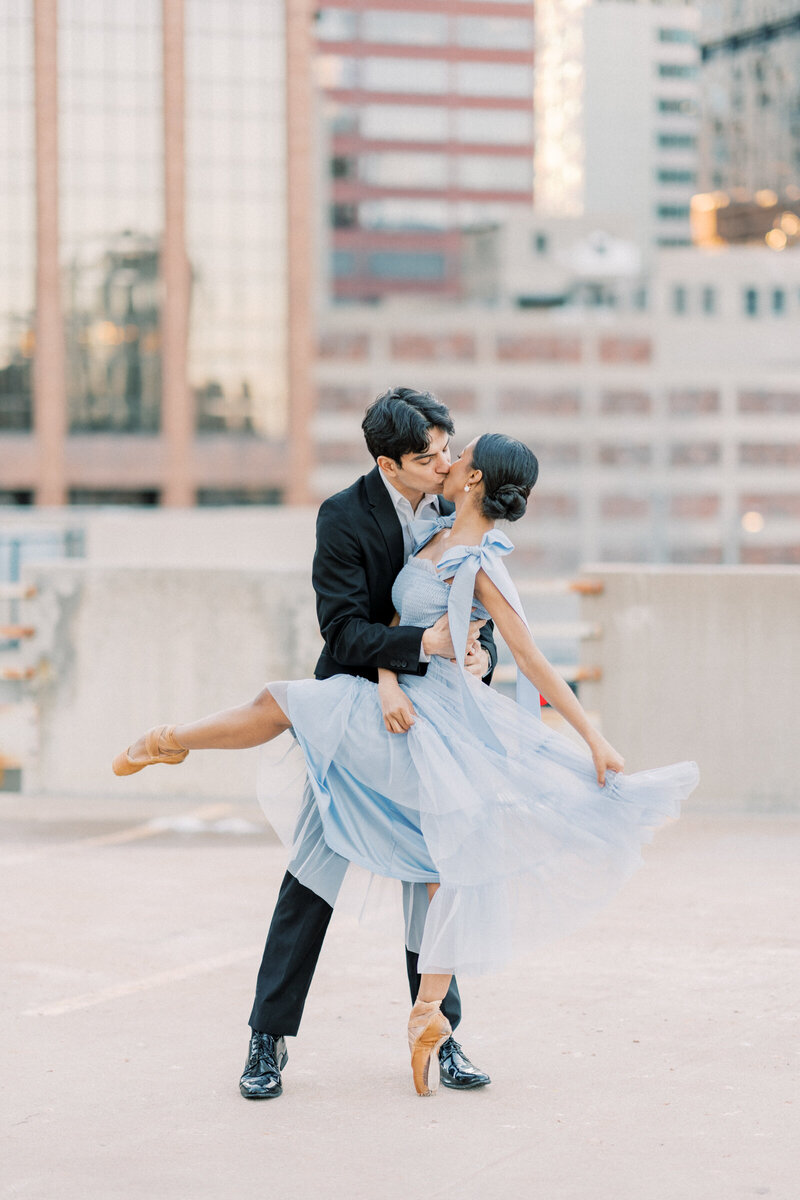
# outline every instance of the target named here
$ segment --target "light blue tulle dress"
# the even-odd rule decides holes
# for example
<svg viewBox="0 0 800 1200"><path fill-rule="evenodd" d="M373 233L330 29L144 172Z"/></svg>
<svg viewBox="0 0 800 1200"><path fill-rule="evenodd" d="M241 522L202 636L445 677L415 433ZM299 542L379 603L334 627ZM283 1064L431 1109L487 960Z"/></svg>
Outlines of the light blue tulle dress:
<svg viewBox="0 0 800 1200"><path fill-rule="evenodd" d="M289 869L305 884L332 902L343 867L353 862L373 873L415 883L434 881L441 885L426 911L419 950L421 972L480 973L502 967L512 955L575 928L612 895L641 863L640 848L666 820L673 818L698 781L698 767L691 761L629 775L610 773L605 787L599 787L588 750L543 724L536 713L473 678L459 665L435 656L424 676L400 675L400 683L414 705L416 722L406 735L390 734L384 727L377 684L348 675L269 685L290 717L309 782L291 820L275 815L276 786L268 771L261 771L260 794L264 810L293 849ZM478 546L449 548L438 562L412 556L395 581L393 599L401 624L427 628L446 611L460 663L470 615L489 616L474 602L474 578L481 567L524 620L519 598L502 560L514 547L505 534L492 530ZM415 552L454 517L415 524Z"/></svg>

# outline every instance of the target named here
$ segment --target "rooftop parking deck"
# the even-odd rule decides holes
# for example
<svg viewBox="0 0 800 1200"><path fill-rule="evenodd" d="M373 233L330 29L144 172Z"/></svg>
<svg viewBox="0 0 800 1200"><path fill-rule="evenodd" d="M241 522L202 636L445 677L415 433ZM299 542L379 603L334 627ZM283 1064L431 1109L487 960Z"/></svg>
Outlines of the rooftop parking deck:
<svg viewBox="0 0 800 1200"><path fill-rule="evenodd" d="M407 1004L400 916L382 909L360 925L344 912L334 917L299 1037L290 1041L283 1098L258 1105L238 1096L255 975L285 856L253 805L196 803L183 800L73 799L5 795L0 800L0 888L8 932L1 951L5 1016L1 1024L5 1144L0 1195L10 1197L135 1200L226 1200L233 1196L327 1197L369 1200L422 1195L439 1200L539 1196L554 1200L797 1200L800 1168L797 1133L797 981L800 976L796 889L800 819L787 815L688 815L659 835L641 872L589 927L497 977L462 980L465 1018L458 1035L475 1061L493 1075L492 1086L470 1094L446 1092L423 1102L413 1093L405 1043Z"/></svg>

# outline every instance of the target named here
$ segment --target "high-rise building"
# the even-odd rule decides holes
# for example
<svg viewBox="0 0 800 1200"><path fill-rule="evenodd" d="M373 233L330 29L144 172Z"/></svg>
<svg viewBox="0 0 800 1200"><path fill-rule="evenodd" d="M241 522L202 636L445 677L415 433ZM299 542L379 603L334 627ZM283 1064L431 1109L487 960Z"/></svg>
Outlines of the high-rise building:
<svg viewBox="0 0 800 1200"><path fill-rule="evenodd" d="M800 239L800 14L796 0L702 0L701 59L702 118L700 138L700 191L692 200L693 235L698 244L765 242L774 250L783 250Z"/></svg>
<svg viewBox="0 0 800 1200"><path fill-rule="evenodd" d="M736 199L750 200L761 190L771 190L779 196L788 188L796 189L800 181L800 11L796 0L701 0L702 26L702 81L703 103L701 186L706 191L736 192Z"/></svg>
<svg viewBox="0 0 800 1200"><path fill-rule="evenodd" d="M371 300L403 292L455 295L459 292L460 228L503 219L511 212L531 209L533 173L533 4L528 0L333 0L317 12L317 76L321 91L322 132L327 156L328 235L332 295L338 300Z"/></svg>
<svg viewBox="0 0 800 1200"><path fill-rule="evenodd" d="M19 0L0 15L0 249L0 501L42 503L230 503L304 497L310 335L310 154L312 9L307 0L113 0Z"/></svg>
<svg viewBox="0 0 800 1200"><path fill-rule="evenodd" d="M485 261L495 262L491 303L450 304L393 299L382 306L333 306L324 316L317 373L316 466L312 484L320 499L344 486L370 464L359 426L365 404L387 386L407 383L428 388L450 406L456 425L455 450L489 429L528 441L540 458L540 476L530 504L532 518L509 530L517 548L512 569L560 575L596 561L701 563L800 564L800 396L796 328L800 318L800 254L750 246L731 247L723 253L673 247L651 253L646 279L649 302L641 304L636 248L578 219L570 238L568 219L544 220L538 217L470 236L498 243L476 263L486 285Z"/></svg>
<svg viewBox="0 0 800 1200"><path fill-rule="evenodd" d="M631 234L645 244L665 246L690 244L690 197L697 188L698 15L694 5L680 0L657 3L653 0L539 0L536 7L535 190L537 209L552 216L628 217Z"/></svg>

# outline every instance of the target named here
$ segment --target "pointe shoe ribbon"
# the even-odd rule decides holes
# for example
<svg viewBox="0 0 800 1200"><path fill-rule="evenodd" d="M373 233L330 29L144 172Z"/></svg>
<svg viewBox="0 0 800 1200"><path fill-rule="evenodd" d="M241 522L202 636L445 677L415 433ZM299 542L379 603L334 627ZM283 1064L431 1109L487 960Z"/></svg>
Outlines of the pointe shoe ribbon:
<svg viewBox="0 0 800 1200"><path fill-rule="evenodd" d="M112 764L112 771L119 776L131 775L150 765L162 763L175 765L184 761L190 751L178 743L174 735L174 726L162 725L150 729L144 736L146 759L131 759L130 747L115 758Z"/></svg>
<svg viewBox="0 0 800 1200"><path fill-rule="evenodd" d="M417 1000L412 1009L408 1025L408 1037L414 1083L418 1096L428 1096L435 1092L439 1082L438 1055L440 1048L452 1032L450 1024L446 1017L440 1012L440 1001L428 1002ZM433 1078L429 1084L430 1062L434 1063Z"/></svg>

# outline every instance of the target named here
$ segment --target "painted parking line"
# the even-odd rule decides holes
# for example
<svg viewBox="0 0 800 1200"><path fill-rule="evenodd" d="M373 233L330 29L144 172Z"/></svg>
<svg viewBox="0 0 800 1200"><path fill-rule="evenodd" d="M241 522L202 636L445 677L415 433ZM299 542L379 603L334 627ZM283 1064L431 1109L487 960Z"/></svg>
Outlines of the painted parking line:
<svg viewBox="0 0 800 1200"><path fill-rule="evenodd" d="M146 822L138 824L116 832L77 839L72 841L52 844L10 854L0 857L0 867L6 867L25 864L54 855L98 847L120 845L163 834L168 828L165 823L165 818L152 818ZM226 804L207 805L175 817L175 821L188 820L207 822L223 819L236 809L234 805Z"/></svg>
<svg viewBox="0 0 800 1200"><path fill-rule="evenodd" d="M250 946L148 976L63 999L53 1003L24 1011L22 1016L35 1016L54 1017L96 1006L111 1001L183 981L187 979L217 971L246 960L255 962L258 952L257 948Z"/></svg>

